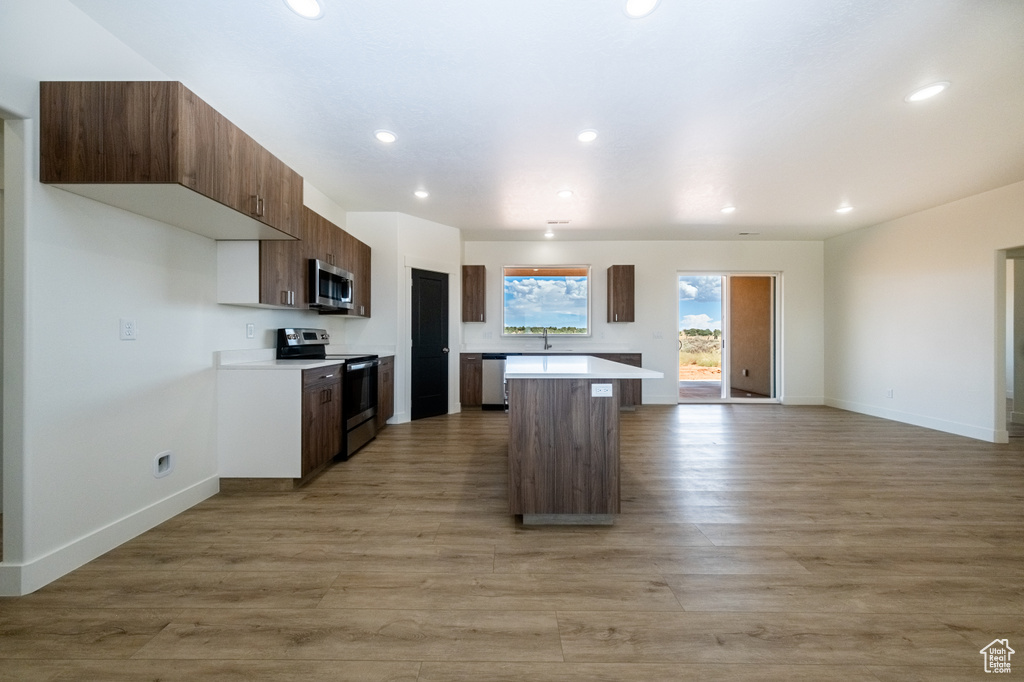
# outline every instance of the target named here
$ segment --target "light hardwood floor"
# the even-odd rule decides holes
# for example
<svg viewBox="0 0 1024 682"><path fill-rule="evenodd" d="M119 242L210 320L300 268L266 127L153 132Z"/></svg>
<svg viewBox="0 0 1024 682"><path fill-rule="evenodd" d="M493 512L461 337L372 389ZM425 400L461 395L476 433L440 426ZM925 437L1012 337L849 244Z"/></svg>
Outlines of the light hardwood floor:
<svg viewBox="0 0 1024 682"><path fill-rule="evenodd" d="M980 649L997 637L1024 652L1024 445L993 445L827 408L768 405L643 406L622 416L622 514L613 527L524 528L506 514L506 415L479 411L389 427L367 448L297 492L220 494L26 598L0 599L0 680L473 680L742 680L940 681L985 678Z"/></svg>

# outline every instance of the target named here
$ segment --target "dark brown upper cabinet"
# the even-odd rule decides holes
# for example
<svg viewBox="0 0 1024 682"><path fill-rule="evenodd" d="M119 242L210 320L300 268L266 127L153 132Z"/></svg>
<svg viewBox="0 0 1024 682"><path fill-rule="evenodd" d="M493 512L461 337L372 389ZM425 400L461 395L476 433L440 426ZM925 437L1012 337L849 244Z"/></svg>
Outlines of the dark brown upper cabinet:
<svg viewBox="0 0 1024 682"><path fill-rule="evenodd" d="M351 310L332 311L328 314L367 318L371 316L371 248L367 245L333 223L308 208L304 208L305 223L304 229L307 235L303 237L308 243L304 264L308 269L308 259L314 258L352 273L353 277L353 306Z"/></svg>
<svg viewBox="0 0 1024 682"><path fill-rule="evenodd" d="M482 265L462 265L462 322L486 322L486 268Z"/></svg>
<svg viewBox="0 0 1024 682"><path fill-rule="evenodd" d="M611 265L607 271L607 322L635 322L635 287L634 283L635 275L635 265Z"/></svg>
<svg viewBox="0 0 1024 682"><path fill-rule="evenodd" d="M215 239L286 240L299 237L303 196L302 178L179 82L162 81L154 82L42 82L40 89L40 181Z"/></svg>

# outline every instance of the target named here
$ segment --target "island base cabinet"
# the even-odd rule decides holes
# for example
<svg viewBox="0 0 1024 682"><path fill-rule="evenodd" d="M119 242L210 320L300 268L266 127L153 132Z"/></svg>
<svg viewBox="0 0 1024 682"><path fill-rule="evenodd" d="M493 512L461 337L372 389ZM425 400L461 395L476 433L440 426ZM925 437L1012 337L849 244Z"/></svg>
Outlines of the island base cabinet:
<svg viewBox="0 0 1024 682"><path fill-rule="evenodd" d="M509 416L509 494L510 512L515 515L550 516L579 515L604 516L620 513L619 450L619 379L508 379ZM592 397L592 384L612 384L612 397Z"/></svg>

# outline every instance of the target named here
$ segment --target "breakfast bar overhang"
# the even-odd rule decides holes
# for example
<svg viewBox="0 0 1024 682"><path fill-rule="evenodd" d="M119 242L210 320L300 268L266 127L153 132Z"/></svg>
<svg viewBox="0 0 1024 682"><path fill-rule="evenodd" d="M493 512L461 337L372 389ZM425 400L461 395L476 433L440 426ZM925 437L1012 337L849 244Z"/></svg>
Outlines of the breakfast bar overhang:
<svg viewBox="0 0 1024 682"><path fill-rule="evenodd" d="M619 453L620 449L619 396L620 380L663 378L662 373L589 356L509 356L505 368L509 415L509 493L510 513L523 516L523 524L611 524L620 509Z"/></svg>

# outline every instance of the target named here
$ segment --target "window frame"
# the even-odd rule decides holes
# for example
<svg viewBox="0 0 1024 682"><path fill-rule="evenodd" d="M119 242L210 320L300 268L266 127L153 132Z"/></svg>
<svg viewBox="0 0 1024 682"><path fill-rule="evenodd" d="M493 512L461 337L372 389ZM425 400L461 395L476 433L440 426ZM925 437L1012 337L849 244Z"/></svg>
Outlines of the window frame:
<svg viewBox="0 0 1024 682"><path fill-rule="evenodd" d="M502 315L501 338L539 338L543 336L543 332L537 333L528 332L520 333L510 333L506 331L508 325L506 319L507 308L505 299L506 273L509 269L551 270L555 269L576 270L586 270L586 286L587 290L586 309L586 333L562 333L550 331L548 337L571 338L588 338L593 336L593 315L592 311L593 273L592 264L531 264L529 265L503 265L501 275ZM537 275L541 276L552 276L550 275Z"/></svg>

